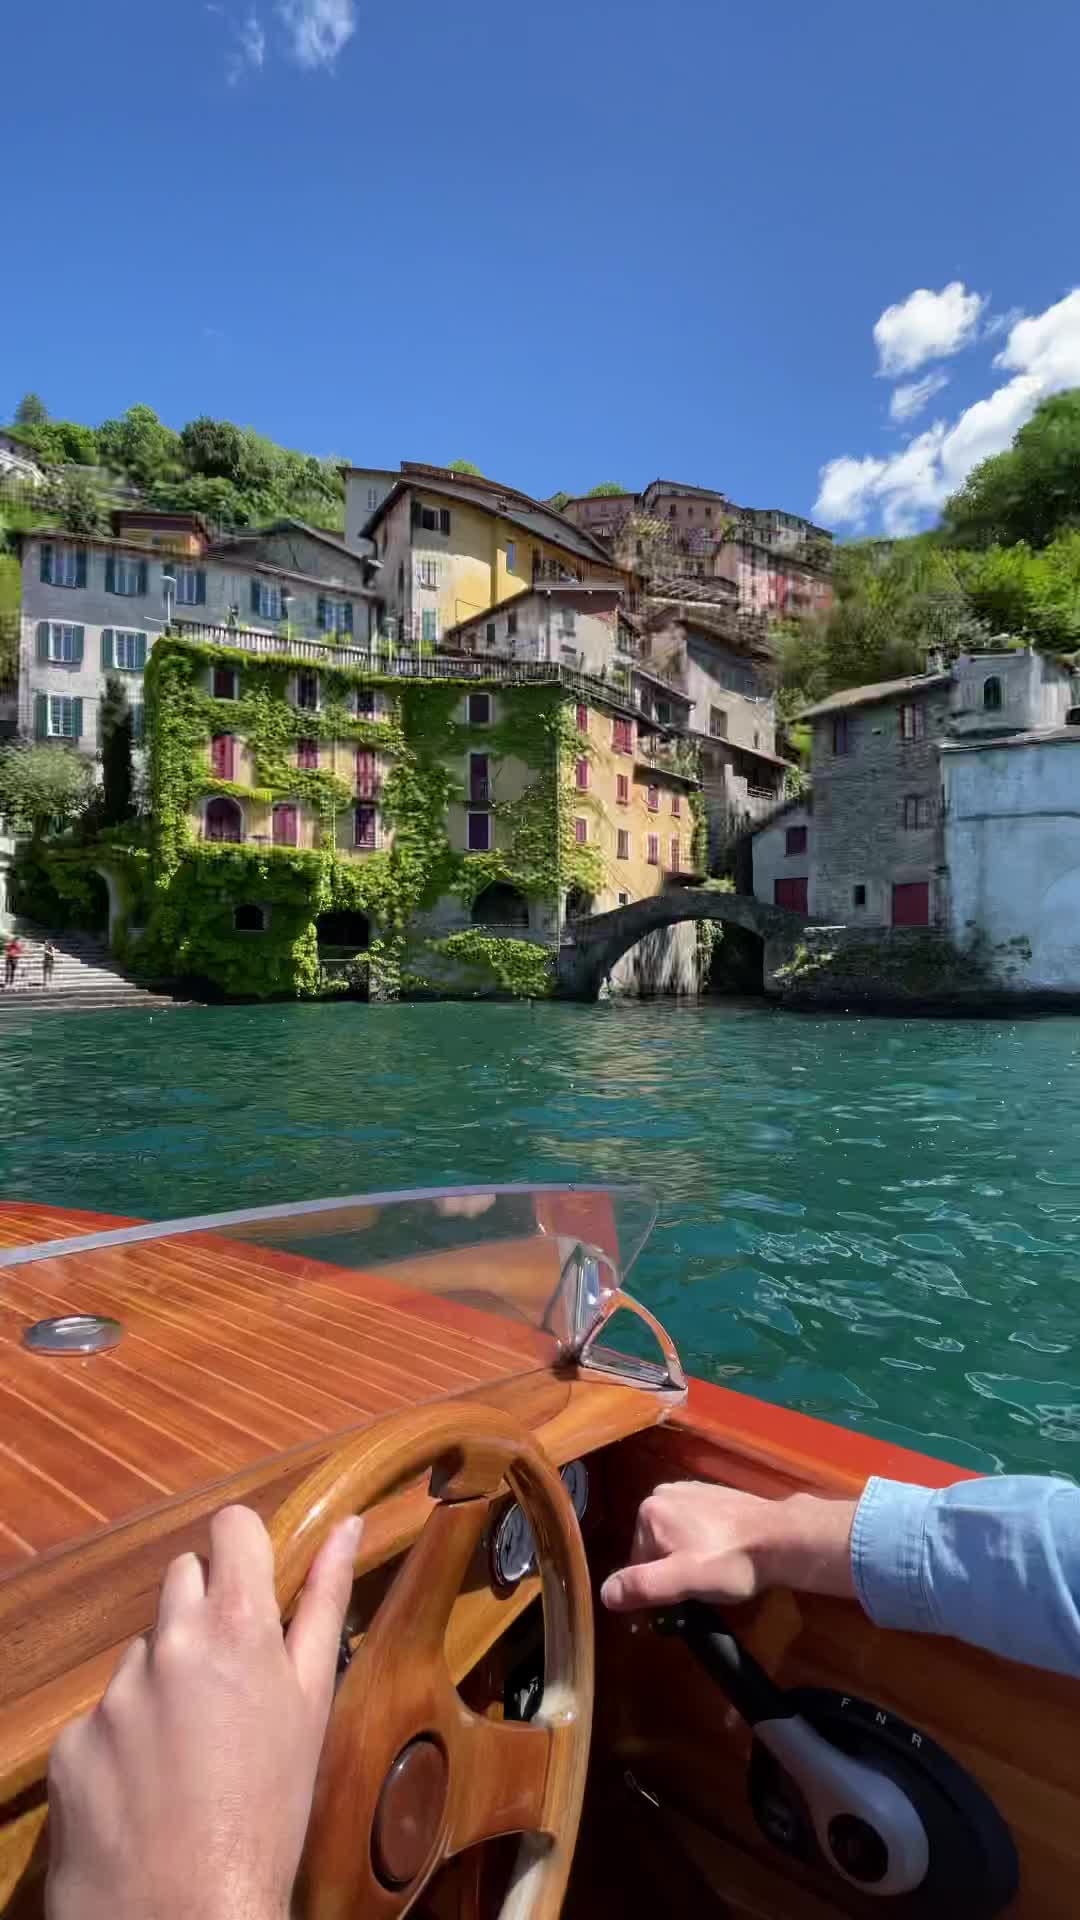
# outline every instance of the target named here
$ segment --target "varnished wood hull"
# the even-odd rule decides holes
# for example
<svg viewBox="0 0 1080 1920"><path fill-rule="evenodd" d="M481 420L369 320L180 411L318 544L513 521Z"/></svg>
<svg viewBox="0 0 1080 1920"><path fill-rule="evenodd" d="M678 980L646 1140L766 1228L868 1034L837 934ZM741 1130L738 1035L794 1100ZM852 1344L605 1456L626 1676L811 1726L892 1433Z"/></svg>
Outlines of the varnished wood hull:
<svg viewBox="0 0 1080 1920"><path fill-rule="evenodd" d="M937 1486L968 1477L951 1465L697 1381L686 1400L558 1374L542 1336L471 1307L349 1276L301 1273L288 1251L260 1249L257 1276L232 1243L226 1275L218 1247L196 1247L181 1276L159 1242L154 1263L99 1271L100 1311L122 1309L146 1364L108 1382L28 1375L14 1333L29 1315L71 1308L61 1261L6 1271L0 1295L0 1673L0 1909L32 1912L40 1898L38 1844L44 1760L57 1729L97 1699L127 1639L152 1623L161 1571L177 1549L204 1541L207 1516L228 1498L242 1497L269 1514L343 1430L433 1395L466 1395L507 1411L538 1435L557 1462L589 1452L593 1476L588 1554L596 1583L625 1556L638 1501L661 1480L697 1476L774 1497L798 1488L850 1497L872 1473ZM596 1849L611 1817L625 1850L645 1849L618 1902L629 1915L668 1909L678 1888L684 1911L804 1920L889 1909L788 1863L760 1836L747 1795L748 1734L683 1648L597 1610L596 1817L582 1832L581 1912L594 1911L605 1871ZM779 1594L741 1612L737 1627L758 1659L784 1685L813 1684L862 1695L920 1727L969 1769L1009 1823L1021 1858L1021 1889L1009 1912L1058 1920L1075 1911L1080 1837L1080 1686L991 1659L951 1642L880 1633L851 1605ZM536 1595L535 1580L501 1597L492 1591L485 1560L476 1562L450 1626L454 1674L485 1674L498 1693L498 1636ZM391 1562L417 1534L430 1505L425 1487L409 1486L384 1504L366 1529L358 1608L378 1602ZM93 1231L116 1222L18 1205L0 1211L0 1247ZM102 1451L100 1474L71 1485L60 1469L65 1431ZM396 1363L377 1347L392 1313L401 1315ZM526 1245L520 1251L522 1288L544 1285Z"/></svg>

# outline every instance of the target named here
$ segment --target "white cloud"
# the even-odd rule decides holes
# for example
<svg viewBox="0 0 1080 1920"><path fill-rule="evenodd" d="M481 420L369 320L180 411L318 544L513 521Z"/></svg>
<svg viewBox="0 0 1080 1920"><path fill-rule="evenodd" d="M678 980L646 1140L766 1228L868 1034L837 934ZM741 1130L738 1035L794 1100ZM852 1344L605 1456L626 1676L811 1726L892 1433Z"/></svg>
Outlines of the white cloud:
<svg viewBox="0 0 1080 1920"><path fill-rule="evenodd" d="M247 72L260 70L264 63L266 47L265 33L253 7L236 30L236 45L228 58L226 65L227 78L230 85L237 85Z"/></svg>
<svg viewBox="0 0 1080 1920"><path fill-rule="evenodd" d="M923 410L930 400L948 384L949 376L940 369L928 374L920 381L895 387L891 397L889 411L890 419L897 424L904 424L916 417Z"/></svg>
<svg viewBox="0 0 1080 1920"><path fill-rule="evenodd" d="M942 421L914 437L900 452L888 458L841 456L823 465L814 516L825 522L861 528L873 514L879 514L884 531L895 536L912 531L939 508L979 462L1007 447L1041 401L1051 393L1080 384L1080 289L1076 289L1040 314L1015 320L994 365L1012 373L1012 378L964 410L951 425Z"/></svg>
<svg viewBox="0 0 1080 1920"><path fill-rule="evenodd" d="M981 315L986 304L986 297L967 290L961 281L951 282L938 293L925 288L916 289L904 301L884 309L873 328L873 337L879 353L879 372L888 378L913 372L930 359L948 357L968 345L975 337Z"/></svg>
<svg viewBox="0 0 1080 1920"><path fill-rule="evenodd" d="M291 55L301 67L311 70L319 68L330 69L355 30L356 22L353 0L278 0L277 10L289 33Z"/></svg>

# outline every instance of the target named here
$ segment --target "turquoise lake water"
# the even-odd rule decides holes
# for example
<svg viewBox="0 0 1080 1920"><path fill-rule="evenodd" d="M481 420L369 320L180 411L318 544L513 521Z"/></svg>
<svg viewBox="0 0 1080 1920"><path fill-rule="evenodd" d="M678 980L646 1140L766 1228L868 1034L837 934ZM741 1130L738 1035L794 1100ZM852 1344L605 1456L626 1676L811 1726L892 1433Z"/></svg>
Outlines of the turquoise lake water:
<svg viewBox="0 0 1080 1920"><path fill-rule="evenodd" d="M0 1031L0 1187L6 1195L150 1217L431 1183L575 1179L645 1182L660 1200L660 1223L634 1274L634 1288L669 1325L691 1370L793 1407L894 1438L977 1468L1080 1469L1080 1020L918 1021L795 1017L748 1002L598 1006L444 1005L239 1007L56 1017L32 1014Z"/></svg>

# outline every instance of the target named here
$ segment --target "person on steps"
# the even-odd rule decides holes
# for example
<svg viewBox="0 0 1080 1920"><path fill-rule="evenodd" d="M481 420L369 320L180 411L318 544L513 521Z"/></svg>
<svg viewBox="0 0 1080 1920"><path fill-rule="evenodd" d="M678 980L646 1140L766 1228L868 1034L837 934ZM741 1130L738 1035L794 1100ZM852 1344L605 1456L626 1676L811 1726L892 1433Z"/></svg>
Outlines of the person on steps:
<svg viewBox="0 0 1080 1920"><path fill-rule="evenodd" d="M17 937L13 936L6 946L5 953L5 987L10 988L15 986L19 962L23 953L23 946Z"/></svg>
<svg viewBox="0 0 1080 1920"><path fill-rule="evenodd" d="M51 985L55 968L56 950L51 940L47 940L44 945L42 953L42 990L48 990Z"/></svg>

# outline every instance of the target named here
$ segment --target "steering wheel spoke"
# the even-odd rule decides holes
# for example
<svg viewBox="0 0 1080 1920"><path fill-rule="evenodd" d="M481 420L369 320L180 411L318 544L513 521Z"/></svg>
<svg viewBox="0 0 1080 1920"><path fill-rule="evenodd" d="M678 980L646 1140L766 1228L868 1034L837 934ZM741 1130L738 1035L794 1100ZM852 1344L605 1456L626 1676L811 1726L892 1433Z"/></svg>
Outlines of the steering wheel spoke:
<svg viewBox="0 0 1080 1920"><path fill-rule="evenodd" d="M457 1854L484 1840L515 1832L542 1833L548 1831L547 1790L554 1742L558 1735L540 1725L487 1721L470 1714L468 1727L456 1737L451 1766L458 1787L451 1809L446 1843L448 1854Z"/></svg>
<svg viewBox="0 0 1080 1920"><path fill-rule="evenodd" d="M410 1661L439 1659L445 1669L443 1650L448 1621L471 1560L490 1517L488 1502L480 1498L456 1504L436 1506L398 1571L379 1608L368 1634L369 1642L378 1641L387 1658L394 1659L399 1649L407 1648Z"/></svg>

